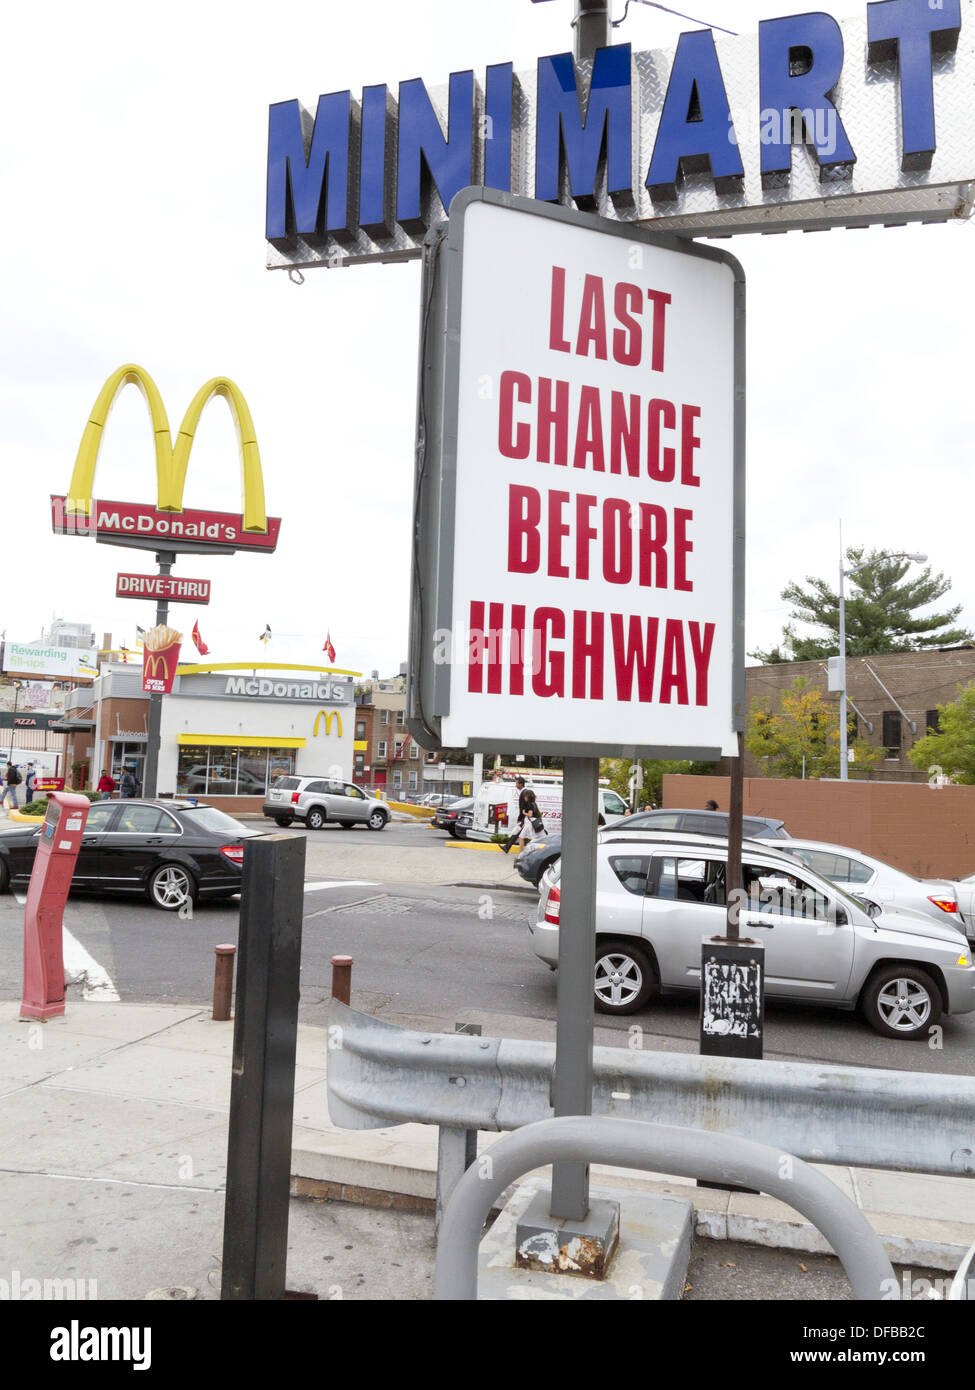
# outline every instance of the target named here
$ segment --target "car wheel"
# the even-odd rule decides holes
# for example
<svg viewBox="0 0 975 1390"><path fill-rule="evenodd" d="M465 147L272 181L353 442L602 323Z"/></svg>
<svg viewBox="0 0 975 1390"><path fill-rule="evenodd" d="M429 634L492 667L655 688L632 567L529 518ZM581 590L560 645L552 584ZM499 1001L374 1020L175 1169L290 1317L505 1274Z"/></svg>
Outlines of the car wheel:
<svg viewBox="0 0 975 1390"><path fill-rule="evenodd" d="M9 885L9 870L7 864L0 858L0 891L6 891Z"/></svg>
<svg viewBox="0 0 975 1390"><path fill-rule="evenodd" d="M384 829L388 820L388 816L382 811L377 809L371 813L368 819L368 826L370 830L379 831Z"/></svg>
<svg viewBox="0 0 975 1390"><path fill-rule="evenodd" d="M288 828L293 822L293 817L275 817L275 824L281 828Z"/></svg>
<svg viewBox="0 0 975 1390"><path fill-rule="evenodd" d="M354 828L355 822L346 820L339 821L341 828L346 829L350 829Z"/></svg>
<svg viewBox="0 0 975 1390"><path fill-rule="evenodd" d="M165 864L154 871L149 881L148 896L153 905L165 911L176 911L196 897L196 883L188 870L177 864Z"/></svg>
<svg viewBox="0 0 975 1390"><path fill-rule="evenodd" d="M457 833L456 828L452 826L449 826L444 828L446 828L449 835L453 838L457 838Z"/></svg>
<svg viewBox="0 0 975 1390"><path fill-rule="evenodd" d="M306 822L307 828L311 830L319 830L323 828L326 822L326 816L324 810L318 807L313 807L307 812Z"/></svg>
<svg viewBox="0 0 975 1390"><path fill-rule="evenodd" d="M594 982L595 1006L600 1013L621 1015L632 1014L644 1006L656 990L656 977L646 953L638 946L622 941L601 943L597 945Z"/></svg>
<svg viewBox="0 0 975 1390"><path fill-rule="evenodd" d="M863 1008L867 1020L875 1030L886 1036L904 1039L918 1039L928 1037L930 1029L938 1023L942 1013L941 995L936 983L926 971L912 964L884 967L871 980L864 995Z"/></svg>

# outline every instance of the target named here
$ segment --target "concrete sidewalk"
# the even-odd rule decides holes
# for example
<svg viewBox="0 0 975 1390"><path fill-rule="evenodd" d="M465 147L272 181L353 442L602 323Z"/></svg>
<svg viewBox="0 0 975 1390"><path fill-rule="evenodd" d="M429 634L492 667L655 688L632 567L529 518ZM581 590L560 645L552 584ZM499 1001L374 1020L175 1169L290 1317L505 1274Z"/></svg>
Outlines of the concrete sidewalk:
<svg viewBox="0 0 975 1390"><path fill-rule="evenodd" d="M142 1297L155 1286L194 1284L212 1298L218 1285L233 1024L212 1022L207 1009L154 1005L70 1003L65 1016L45 1024L20 1023L18 1003L0 1003L0 1274L41 1269L60 1276L71 1270L98 1283L101 1297ZM338 1130L328 1119L325 1086L326 1028L301 1026L298 1039L292 1169L292 1195L336 1199L359 1206L339 1207L333 1203L293 1203L292 1241L309 1240L307 1222L328 1219L337 1230L342 1212L354 1212L361 1238L373 1241L383 1290L368 1296L428 1297L431 1257L429 1217L435 1193L437 1129L413 1124L366 1132ZM975 1237L975 1188L970 1180L828 1167L822 1168L867 1215L894 1262L953 1272ZM602 1187L632 1188L691 1199L700 1236L804 1252L826 1251L821 1236L792 1209L771 1198L698 1189L683 1179L594 1166L593 1181ZM289 1251L289 1285L297 1268L322 1297L334 1270L324 1270L321 1237L298 1253ZM419 1245L413 1257L391 1262L383 1254L392 1223L423 1212L427 1224L396 1236ZM481 1135L482 1149L498 1137Z"/></svg>

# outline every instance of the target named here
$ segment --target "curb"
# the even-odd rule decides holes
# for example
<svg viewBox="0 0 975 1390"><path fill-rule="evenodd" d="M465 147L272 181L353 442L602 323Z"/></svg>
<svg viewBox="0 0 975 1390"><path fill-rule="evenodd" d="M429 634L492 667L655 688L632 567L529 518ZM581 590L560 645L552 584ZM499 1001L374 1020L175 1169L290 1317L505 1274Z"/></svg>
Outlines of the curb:
<svg viewBox="0 0 975 1390"><path fill-rule="evenodd" d="M687 1200L693 1207L695 1236L712 1240L725 1240L799 1253L829 1255L835 1252L816 1227L774 1198L705 1188L658 1179L629 1183L623 1177L596 1168L592 1180L602 1188ZM297 1146L292 1153L291 1195L337 1200L382 1208L431 1212L435 1209L436 1174L432 1169L355 1157L348 1152L332 1153ZM975 1227L933 1218L864 1211L892 1264L955 1272L971 1247ZM747 1204L749 1211L734 1211L736 1203ZM534 1179L532 1174L526 1174L515 1186Z"/></svg>
<svg viewBox="0 0 975 1390"><path fill-rule="evenodd" d="M502 852L502 846L496 843L478 842L448 838L444 843L444 848L467 849L477 851L489 851ZM517 845L512 847L510 853L516 855L519 851Z"/></svg>
<svg viewBox="0 0 975 1390"><path fill-rule="evenodd" d="M18 810L11 810L6 814L9 820L25 823L34 824L43 824L45 819L43 816L29 816L25 815Z"/></svg>

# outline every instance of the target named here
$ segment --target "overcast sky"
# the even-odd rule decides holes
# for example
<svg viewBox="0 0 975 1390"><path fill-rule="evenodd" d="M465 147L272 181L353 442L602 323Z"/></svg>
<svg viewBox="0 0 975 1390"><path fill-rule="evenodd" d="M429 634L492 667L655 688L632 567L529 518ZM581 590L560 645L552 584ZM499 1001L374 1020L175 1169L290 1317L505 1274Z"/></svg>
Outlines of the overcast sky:
<svg viewBox="0 0 975 1390"><path fill-rule="evenodd" d="M308 6L278 12L265 4L173 0L165 6L51 1L43 7L16 5L5 15L2 162L8 236L3 263L2 418L4 558L0 625L13 640L34 639L56 614L133 644L136 624L151 626L151 606L113 598L117 570L153 570L152 555L51 535L48 494L66 492L80 436L98 390L113 368L132 360L151 372L162 392L174 433L196 387L215 374L235 379L250 402L261 450L269 512L284 519L275 556L178 560L176 573L213 579L211 606L173 610L186 633L197 616L214 660L318 661L329 630L340 666L392 673L406 654L420 263L307 272L303 286L265 268L264 211L268 103L298 97L313 107L319 93L417 77L438 85L453 71L506 61L529 70L539 55L570 49L572 0L493 0L486 6L451 0ZM779 595L786 581L815 572L836 580L840 517L846 543L926 553L950 578L966 624L975 627L975 577L969 454L975 408L970 345L975 227L961 224L733 240L748 277L748 648L774 644L788 615ZM128 387L116 408L99 463L98 495L153 502L155 479L147 416L139 393ZM219 402L202 419L186 491L186 505L234 511L239 504L239 467L230 416ZM671 46L690 24L634 3L615 37L639 49ZM687 13L747 33L759 19L805 8L740 0L686 0ZM826 0L816 7L862 18L864 0ZM257 639L267 622L275 637L266 654Z"/></svg>

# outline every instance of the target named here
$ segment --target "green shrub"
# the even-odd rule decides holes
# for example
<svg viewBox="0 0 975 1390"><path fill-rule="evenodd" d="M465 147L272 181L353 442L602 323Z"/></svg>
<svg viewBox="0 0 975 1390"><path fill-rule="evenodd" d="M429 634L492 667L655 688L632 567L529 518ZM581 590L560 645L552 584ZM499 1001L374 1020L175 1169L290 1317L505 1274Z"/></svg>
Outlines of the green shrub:
<svg viewBox="0 0 975 1390"><path fill-rule="evenodd" d="M41 800L34 800L19 808L20 813L33 816L45 816L47 808L47 799Z"/></svg>

